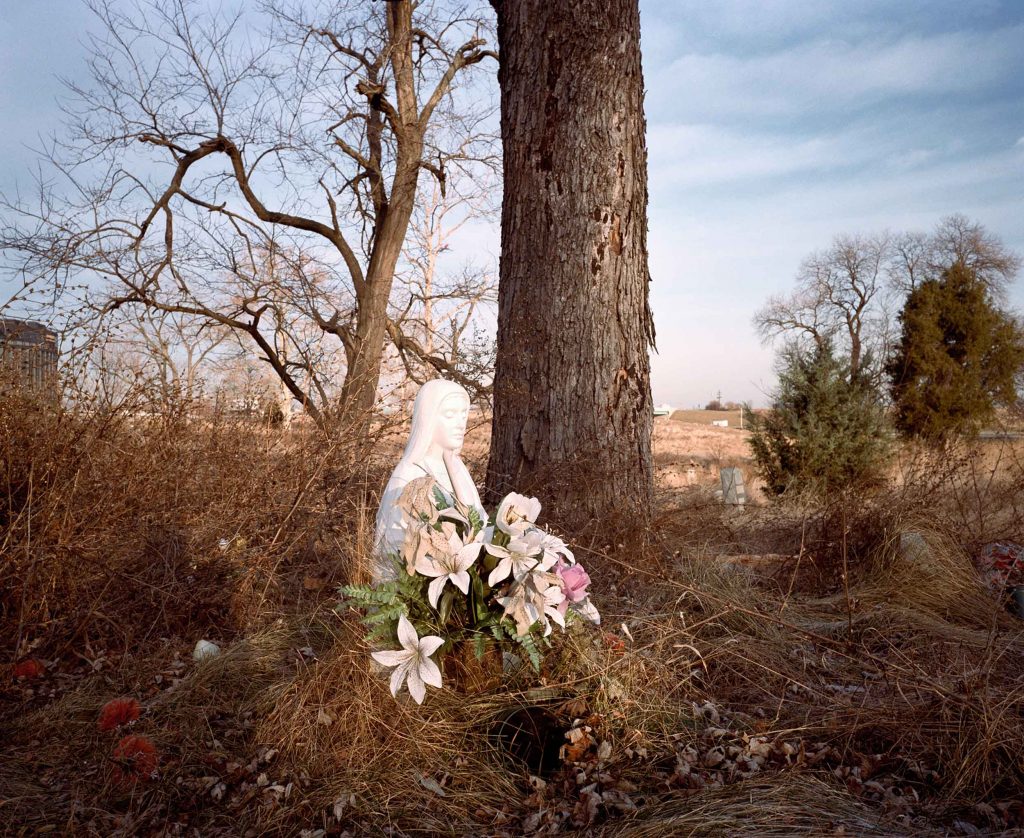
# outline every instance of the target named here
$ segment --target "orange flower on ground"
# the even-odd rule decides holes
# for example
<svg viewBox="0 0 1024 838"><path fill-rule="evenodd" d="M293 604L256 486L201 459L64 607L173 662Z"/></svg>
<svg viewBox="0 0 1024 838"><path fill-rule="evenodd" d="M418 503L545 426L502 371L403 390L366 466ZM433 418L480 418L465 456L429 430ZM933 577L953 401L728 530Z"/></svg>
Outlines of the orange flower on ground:
<svg viewBox="0 0 1024 838"><path fill-rule="evenodd" d="M21 678L28 679L36 678L42 676L45 672L45 667L41 662L35 659L28 659L22 661L15 665L13 675L15 679Z"/></svg>
<svg viewBox="0 0 1024 838"><path fill-rule="evenodd" d="M118 783L127 783L148 779L155 773L158 761L158 755L156 747L148 737L136 735L129 735L122 738L115 747L113 753L113 758L116 763L112 771L112 779Z"/></svg>
<svg viewBox="0 0 1024 838"><path fill-rule="evenodd" d="M117 698L106 703L101 711L97 728L101 731L109 731L138 719L140 715L140 704L133 698Z"/></svg>

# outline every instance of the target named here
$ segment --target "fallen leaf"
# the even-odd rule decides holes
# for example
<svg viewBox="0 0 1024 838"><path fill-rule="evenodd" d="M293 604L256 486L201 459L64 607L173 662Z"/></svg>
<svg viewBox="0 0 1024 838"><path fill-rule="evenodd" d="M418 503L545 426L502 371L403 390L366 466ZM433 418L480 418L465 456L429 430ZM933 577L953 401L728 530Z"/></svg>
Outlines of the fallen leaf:
<svg viewBox="0 0 1024 838"><path fill-rule="evenodd" d="M589 727L585 725L569 729L565 734L568 743L560 747L560 759L565 762L579 762L594 743Z"/></svg>
<svg viewBox="0 0 1024 838"><path fill-rule="evenodd" d="M446 793L440 784L436 780L431 777L425 777L416 772L415 776L417 780L423 787L441 797L445 797Z"/></svg>
<svg viewBox="0 0 1024 838"><path fill-rule="evenodd" d="M332 812L334 819L340 822L343 818L345 809L354 806L356 802L356 798L355 794L342 794L340 798L333 804Z"/></svg>
<svg viewBox="0 0 1024 838"><path fill-rule="evenodd" d="M606 807L612 807L622 812L632 812L637 810L637 806L630 797L621 790L611 789L606 789L602 794L603 801Z"/></svg>
<svg viewBox="0 0 1024 838"><path fill-rule="evenodd" d="M45 672L45 666L36 659L32 658L20 662L14 667L13 676L16 679L32 679L42 676Z"/></svg>
<svg viewBox="0 0 1024 838"><path fill-rule="evenodd" d="M587 709L587 705L585 699L579 697L568 700L565 704L564 707L565 714L572 718L579 718L585 716Z"/></svg>
<svg viewBox="0 0 1024 838"><path fill-rule="evenodd" d="M580 800L574 808L572 818L572 823L577 826L584 827L592 824L597 815L598 807L602 800L601 794L594 791L592 787L588 787L580 791Z"/></svg>

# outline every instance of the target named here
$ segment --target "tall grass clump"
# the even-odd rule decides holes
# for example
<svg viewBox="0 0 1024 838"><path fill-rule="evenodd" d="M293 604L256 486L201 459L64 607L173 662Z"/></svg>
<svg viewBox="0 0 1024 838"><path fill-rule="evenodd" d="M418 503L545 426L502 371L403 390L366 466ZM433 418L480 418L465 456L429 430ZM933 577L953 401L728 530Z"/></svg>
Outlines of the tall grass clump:
<svg viewBox="0 0 1024 838"><path fill-rule="evenodd" d="M146 416L126 407L97 410L68 406L27 393L6 393L0 401L0 483L5 491L0 548L0 649L9 660L30 652L58 657L91 648L136 649L169 636L230 638L279 614L284 597L307 596L357 572L356 558L366 538L366 512L378 480L373 459L357 463L350 449L307 428L285 430L220 413L195 416L181 410ZM305 576L318 580L302 589Z"/></svg>

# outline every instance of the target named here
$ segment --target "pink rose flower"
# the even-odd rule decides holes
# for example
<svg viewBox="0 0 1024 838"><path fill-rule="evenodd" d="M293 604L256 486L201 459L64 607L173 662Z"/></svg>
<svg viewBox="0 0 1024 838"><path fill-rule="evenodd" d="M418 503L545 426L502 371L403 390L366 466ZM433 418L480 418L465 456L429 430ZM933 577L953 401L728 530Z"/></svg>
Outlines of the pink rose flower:
<svg viewBox="0 0 1024 838"><path fill-rule="evenodd" d="M557 607L564 616L570 602L575 603L580 602L587 597L587 588L591 582L590 577L580 564L570 565L560 560L554 569L565 597L564 601Z"/></svg>

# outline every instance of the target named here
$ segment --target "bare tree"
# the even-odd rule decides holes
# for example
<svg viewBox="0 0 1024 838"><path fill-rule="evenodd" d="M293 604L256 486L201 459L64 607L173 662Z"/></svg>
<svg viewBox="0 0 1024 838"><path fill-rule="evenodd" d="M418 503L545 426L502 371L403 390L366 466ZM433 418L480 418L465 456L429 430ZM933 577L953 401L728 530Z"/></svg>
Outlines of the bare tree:
<svg viewBox="0 0 1024 838"><path fill-rule="evenodd" d="M932 241L927 234L919 232L908 232L895 235L892 240L892 251L889 258L890 262L888 269L890 285L898 292L906 295L928 278L931 274L933 252Z"/></svg>
<svg viewBox="0 0 1024 838"><path fill-rule="evenodd" d="M79 372L74 379L76 387L73 395L78 404L87 404L94 410L102 412L112 411L132 400L138 406L145 399L139 399L138 372L137 360L129 348L116 340L103 339L90 342L80 353L78 359Z"/></svg>
<svg viewBox="0 0 1024 838"><path fill-rule="evenodd" d="M792 294L772 297L754 316L754 324L765 343L781 337L798 344L808 342L820 347L829 342L848 357L851 378L863 372L878 380L882 373L881 365L893 346L895 318L908 294L927 280L937 279L957 262L964 265L997 295L1003 293L1022 265L1019 257L978 223L958 214L943 218L931 234L912 232L836 237L829 249L812 254L801 265ZM865 369L866 359L878 362Z"/></svg>
<svg viewBox="0 0 1024 838"><path fill-rule="evenodd" d="M884 354L885 338L888 332L888 306L884 305L892 247L892 236L884 233L876 236L838 236L828 249L811 255L802 264L798 273L796 290L790 295L772 297L754 317L754 323L763 340L769 341L781 336L810 341L821 348L827 343L841 346L848 355L851 379L861 373L863 363L869 352L879 361Z"/></svg>
<svg viewBox="0 0 1024 838"><path fill-rule="evenodd" d="M206 402L217 413L227 413L290 422L292 415L290 407L291 395L283 391L281 381L267 364L236 343L215 359L211 365L208 388L211 397Z"/></svg>
<svg viewBox="0 0 1024 838"><path fill-rule="evenodd" d="M955 214L942 219L932 236L929 258L929 269L935 278L955 263L962 264L971 271L997 295L1005 292L1006 288L1014 279L1022 264L1021 257L1009 250L998 237L988 232L980 223L974 222L961 214Z"/></svg>
<svg viewBox="0 0 1024 838"><path fill-rule="evenodd" d="M228 337L227 330L206 322L198 322L189 317L152 309L137 318L125 318L119 329L120 339L125 348L134 351L140 365L139 376L152 381L162 403L191 403L203 398L206 377L213 371L217 352L223 347Z"/></svg>
<svg viewBox="0 0 1024 838"><path fill-rule="evenodd" d="M67 347L66 359L69 366L76 369L73 385L67 395L95 408L109 409L131 402L137 409L176 415L181 415L199 405L207 394L207 385L216 375L216 369L230 334L227 330L178 315L159 311L147 311L140 317L109 317L80 344Z"/></svg>
<svg viewBox="0 0 1024 838"><path fill-rule="evenodd" d="M68 129L46 152L53 171L44 177L37 202L6 201L18 217L0 237L4 249L19 256L18 270L53 291L79 295L91 311L104 314L123 308L165 312L219 325L239 335L318 421L337 411L349 426L362 420L374 404L386 339L416 350L388 314L388 306L422 171L435 178L442 192L453 168L469 171L490 156L485 109L469 108L457 85L473 83L468 71L495 54L485 47L486 23L461 5L432 2L338 3L330 13L311 13L302 3L267 5L262 14L266 38L239 17L205 10L189 0L145 0L133 6L108 0L89 0L104 33L90 41L89 82L69 81ZM340 393L332 393L315 373L312 357L328 339L344 351L345 371ZM284 343L311 349L289 357L282 349L281 334L300 336ZM445 368L443 357L425 353L422 361Z"/></svg>
<svg viewBox="0 0 1024 838"><path fill-rule="evenodd" d="M483 317L493 310L497 300L497 275L493 268L470 261L461 263L453 270L445 267L445 257L453 249L453 240L468 223L492 218L496 209L489 201L495 184L473 182L458 191L443 192L436 183L423 190L411 223L404 253L404 267L399 271L396 298L393 305L392 339L406 375L416 382L423 382L438 367L447 368L478 398L485 399L489 396L492 371L485 359L481 369L480 352L472 337L483 330ZM491 355L484 349L484 357Z"/></svg>
<svg viewBox="0 0 1024 838"><path fill-rule="evenodd" d="M931 235L919 232L905 233L894 238L890 270L890 280L893 287L905 296L926 280L940 278L942 273L957 263L963 264L998 296L1003 294L1021 268L1021 258L1007 247L998 237L990 233L980 223L972 221L962 214L955 214L942 219Z"/></svg>

